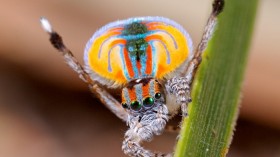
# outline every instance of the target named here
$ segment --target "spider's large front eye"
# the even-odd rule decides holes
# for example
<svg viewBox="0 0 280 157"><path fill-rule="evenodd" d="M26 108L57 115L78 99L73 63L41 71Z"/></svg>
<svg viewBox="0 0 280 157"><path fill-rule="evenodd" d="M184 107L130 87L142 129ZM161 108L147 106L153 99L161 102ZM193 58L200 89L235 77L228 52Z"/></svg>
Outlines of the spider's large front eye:
<svg viewBox="0 0 280 157"><path fill-rule="evenodd" d="M136 110L134 111L139 111L141 108L141 103L140 105L139 101L133 101L131 104L131 109Z"/></svg>
<svg viewBox="0 0 280 157"><path fill-rule="evenodd" d="M151 107L154 103L154 99L152 97L148 97L143 100L143 105L146 107Z"/></svg>

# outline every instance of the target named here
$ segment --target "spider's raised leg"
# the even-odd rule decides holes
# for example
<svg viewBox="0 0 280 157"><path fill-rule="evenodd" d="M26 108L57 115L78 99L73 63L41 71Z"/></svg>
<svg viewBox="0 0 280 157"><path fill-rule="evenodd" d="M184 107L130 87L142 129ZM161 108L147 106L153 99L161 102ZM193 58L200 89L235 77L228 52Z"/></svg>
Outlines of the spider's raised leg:
<svg viewBox="0 0 280 157"><path fill-rule="evenodd" d="M187 104L192 101L191 100L190 92L193 79L196 72L197 68L201 62L202 58L201 56L204 51L206 48L208 43L212 36L215 29L215 27L217 23L217 16L222 12L224 5L224 0L214 0L213 5L212 11L205 27L205 29L201 40L192 59L191 59L185 72L183 72L183 76L181 77L175 77L169 80L168 81L166 86L170 93L172 93L176 95L178 103L180 103L183 116L187 116Z"/></svg>
<svg viewBox="0 0 280 157"><path fill-rule="evenodd" d="M208 44L208 43L212 36L215 29L215 27L217 23L217 16L222 12L224 5L224 0L214 0L213 5L212 13L211 13L210 17L209 17L206 25L204 31L202 38L197 48L193 58L192 58L186 72L185 71L185 75L188 79L188 81L192 81L195 72L202 59L201 56ZM190 75L192 76L187 76Z"/></svg>
<svg viewBox="0 0 280 157"><path fill-rule="evenodd" d="M85 82L87 83L92 93L94 93L97 98L109 109L118 117L123 120L126 121L128 116L127 112L126 112L118 101L111 95L105 90L98 85L94 80L92 80L88 73L85 71L83 67L77 60L74 56L72 52L65 46L60 35L54 31L53 30L50 24L47 19L43 18L40 19L42 26L46 32L50 35L50 41L55 48L62 54L66 62L74 71L78 73L79 77Z"/></svg>

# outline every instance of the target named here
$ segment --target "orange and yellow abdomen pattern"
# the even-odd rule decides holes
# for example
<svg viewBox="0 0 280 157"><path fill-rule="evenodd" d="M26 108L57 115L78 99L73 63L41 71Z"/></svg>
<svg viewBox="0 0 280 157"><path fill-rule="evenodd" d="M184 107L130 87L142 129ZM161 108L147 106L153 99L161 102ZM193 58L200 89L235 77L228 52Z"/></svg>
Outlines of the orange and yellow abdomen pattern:
<svg viewBox="0 0 280 157"><path fill-rule="evenodd" d="M164 79L171 73L178 69L183 63L187 62L192 54L192 41L190 38L188 33L178 24L168 19L161 17L141 17L139 18L133 18L108 24L96 32L86 45L84 58L87 69L94 79L104 84L110 84L116 86L121 86L126 84L132 80L146 78L154 78L158 80Z"/></svg>

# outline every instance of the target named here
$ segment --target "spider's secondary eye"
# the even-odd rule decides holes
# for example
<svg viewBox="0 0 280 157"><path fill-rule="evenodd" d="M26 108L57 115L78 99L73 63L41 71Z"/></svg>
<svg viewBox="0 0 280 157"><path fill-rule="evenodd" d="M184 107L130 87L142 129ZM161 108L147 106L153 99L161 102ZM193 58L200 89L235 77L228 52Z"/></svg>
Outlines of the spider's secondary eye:
<svg viewBox="0 0 280 157"><path fill-rule="evenodd" d="M155 96L156 99L159 99L161 97L161 93L156 93Z"/></svg>
<svg viewBox="0 0 280 157"><path fill-rule="evenodd" d="M122 103L122 107L126 109L128 108L128 105L126 103Z"/></svg>
<svg viewBox="0 0 280 157"><path fill-rule="evenodd" d="M143 100L143 105L146 107L151 107L154 103L154 99L150 97L148 97Z"/></svg>
<svg viewBox="0 0 280 157"><path fill-rule="evenodd" d="M131 109L136 110L134 111L139 111L141 108L141 104L137 101L133 101L131 104Z"/></svg>

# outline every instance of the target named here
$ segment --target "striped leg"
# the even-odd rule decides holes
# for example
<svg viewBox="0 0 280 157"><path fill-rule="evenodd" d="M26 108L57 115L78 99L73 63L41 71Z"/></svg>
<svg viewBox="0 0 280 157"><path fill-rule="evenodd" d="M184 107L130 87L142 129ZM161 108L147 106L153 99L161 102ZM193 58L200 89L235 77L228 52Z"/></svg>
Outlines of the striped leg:
<svg viewBox="0 0 280 157"><path fill-rule="evenodd" d="M74 56L72 52L65 46L60 35L54 31L53 30L50 24L47 19L41 17L40 21L44 29L50 36L50 41L55 48L62 54L66 62L79 76L85 83L87 83L92 93L94 93L101 102L118 117L123 120L126 121L128 116L127 112L126 112L118 101L111 95L108 92L98 85L96 83L94 80L92 80L88 73L85 71L83 67L77 60Z"/></svg>
<svg viewBox="0 0 280 157"><path fill-rule="evenodd" d="M191 85L198 66L201 62L202 58L201 56L202 54L206 48L208 43L212 36L215 29L215 27L217 23L217 16L222 12L224 5L224 0L214 0L213 4L213 8L209 18L208 19L202 38L199 44L193 57L189 63L187 69L183 74L183 77L175 77L167 81L167 86L166 84L167 89L170 93L175 94L177 98L177 102L181 104L181 108L183 116L187 116L187 104L192 101L191 100L190 92L191 90Z"/></svg>

